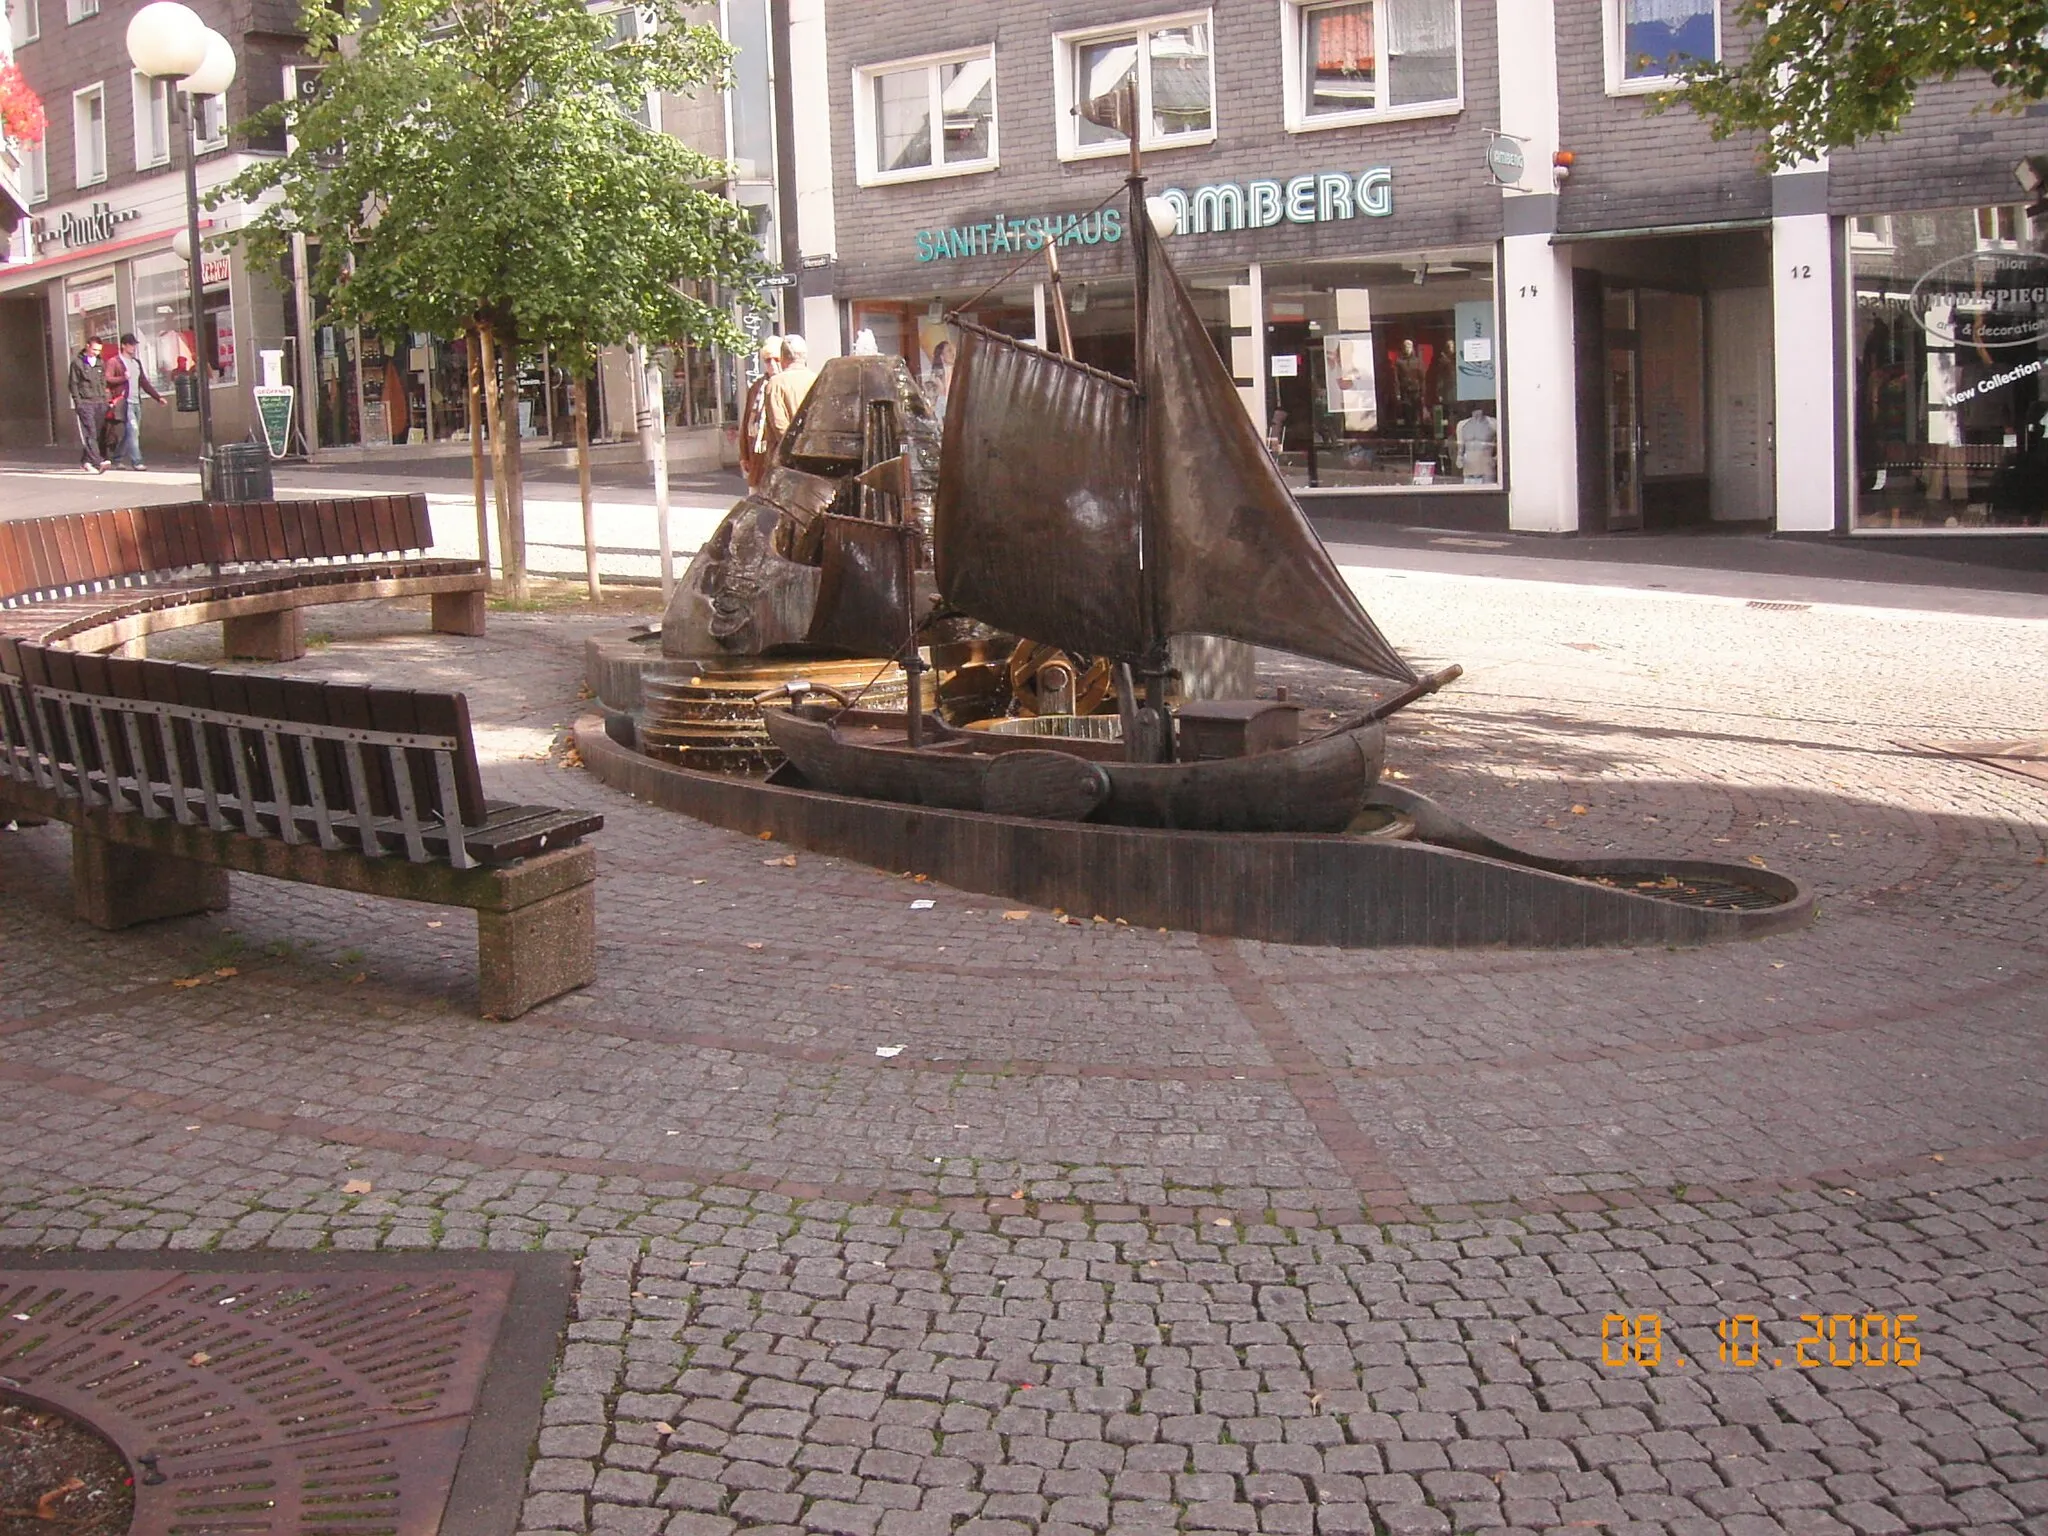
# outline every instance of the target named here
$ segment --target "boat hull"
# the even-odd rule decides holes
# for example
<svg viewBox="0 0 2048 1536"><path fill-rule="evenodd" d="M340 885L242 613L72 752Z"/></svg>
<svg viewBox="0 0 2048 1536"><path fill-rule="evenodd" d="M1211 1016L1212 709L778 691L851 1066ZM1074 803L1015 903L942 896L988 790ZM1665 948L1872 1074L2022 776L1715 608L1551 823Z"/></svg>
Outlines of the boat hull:
<svg viewBox="0 0 2048 1536"><path fill-rule="evenodd" d="M1169 764L1102 762L1091 754L1064 754L1048 739L1031 739L1028 754L1007 742L930 723L931 745L912 750L903 737L900 720L858 711L837 722L771 709L764 720L770 737L808 784L831 793L950 810L1014 814L1016 775L995 771L997 764L1019 756L1071 761L1104 774L1107 792L1091 797L1076 784L1071 793L1047 794L1042 815L1116 825L1188 830L1259 832L1337 832L1348 826L1370 799L1385 759L1384 726L1376 723L1253 756Z"/></svg>

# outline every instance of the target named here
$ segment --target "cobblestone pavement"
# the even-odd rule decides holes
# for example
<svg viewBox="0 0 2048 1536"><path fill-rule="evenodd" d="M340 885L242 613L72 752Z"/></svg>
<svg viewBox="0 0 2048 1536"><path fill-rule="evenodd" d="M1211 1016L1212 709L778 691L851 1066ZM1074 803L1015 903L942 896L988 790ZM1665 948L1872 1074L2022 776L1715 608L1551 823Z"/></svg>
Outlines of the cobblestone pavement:
<svg viewBox="0 0 2048 1536"><path fill-rule="evenodd" d="M72 924L60 830L0 834L0 1255L7 1249L532 1248L581 1255L576 1311L531 1471L527 1531L986 1536L1176 1529L1344 1535L1506 1527L1694 1531L2048 1530L2048 786L1917 750L1925 741L2039 735L2048 707L2039 667L2048 620L1849 608L1753 609L1740 600L1361 570L1367 604L1419 662L1462 661L1469 678L1395 729L1394 773L1478 824L1542 851L1753 858L1813 882L1823 906L1812 930L1730 948L1591 952L1343 952L1202 939L1032 911L706 828L633 803L580 774L562 752L590 620L571 611L494 615L487 641L428 636L411 611L325 611L303 672L467 689L493 793L603 809L599 984L509 1025L475 1021L471 916L236 877L232 912L110 936ZM1268 675L1331 709L1352 697L1330 673L1278 663Z"/></svg>

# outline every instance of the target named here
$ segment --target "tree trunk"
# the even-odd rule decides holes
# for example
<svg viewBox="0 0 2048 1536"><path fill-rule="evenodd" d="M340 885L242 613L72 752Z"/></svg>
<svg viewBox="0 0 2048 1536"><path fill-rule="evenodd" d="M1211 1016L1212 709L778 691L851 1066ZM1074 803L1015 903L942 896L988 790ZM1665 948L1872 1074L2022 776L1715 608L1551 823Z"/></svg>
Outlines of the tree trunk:
<svg viewBox="0 0 2048 1536"><path fill-rule="evenodd" d="M508 466L508 513L509 533L505 555L509 586L516 600L525 601L530 595L527 565L527 549L523 491L523 449L518 417L518 337L509 325L500 338L499 365L501 372L501 414L506 418L506 455Z"/></svg>
<svg viewBox="0 0 2048 1536"><path fill-rule="evenodd" d="M573 406L588 597L593 603L602 599L589 455L590 445L588 415L588 379L572 375ZM588 352L581 352L577 361L588 361Z"/></svg>
<svg viewBox="0 0 2048 1536"><path fill-rule="evenodd" d="M489 513L487 509L484 452L485 425L484 420L481 351L479 327L471 324L466 331L469 436L479 558L487 574L490 567Z"/></svg>
<svg viewBox="0 0 2048 1536"><path fill-rule="evenodd" d="M484 398L491 443L491 459L498 518L501 567L506 597L521 601L527 597L523 539L515 539L514 483L502 390L502 373L494 329L488 322L480 322L477 329Z"/></svg>

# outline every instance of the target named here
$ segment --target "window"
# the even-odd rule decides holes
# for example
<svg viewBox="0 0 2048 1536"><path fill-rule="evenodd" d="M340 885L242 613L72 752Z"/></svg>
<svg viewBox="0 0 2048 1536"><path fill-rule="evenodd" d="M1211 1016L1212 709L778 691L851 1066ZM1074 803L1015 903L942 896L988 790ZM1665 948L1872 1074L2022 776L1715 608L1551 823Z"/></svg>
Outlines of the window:
<svg viewBox="0 0 2048 1536"><path fill-rule="evenodd" d="M857 161L861 184L918 179L992 169L997 165L994 49L992 48L862 68L855 75Z"/></svg>
<svg viewBox="0 0 2048 1536"><path fill-rule="evenodd" d="M655 30L655 12L644 12L634 4L610 13L614 47L634 43L650 35ZM621 102L621 109L628 118L651 131L658 127L660 110L658 93L649 89L640 100Z"/></svg>
<svg viewBox="0 0 2048 1536"><path fill-rule="evenodd" d="M191 108L196 114L196 129L197 147L202 151L223 148L227 141L226 101L224 94L191 98Z"/></svg>
<svg viewBox="0 0 2048 1536"><path fill-rule="evenodd" d="M1975 211L1977 238L1976 244L1979 249L2013 249L2019 247L2019 210L2010 205L1978 207Z"/></svg>
<svg viewBox="0 0 2048 1536"><path fill-rule="evenodd" d="M1720 54L1719 0L1606 0L1607 86L1611 94L1661 90L1691 61L1718 61Z"/></svg>
<svg viewBox="0 0 2048 1536"><path fill-rule="evenodd" d="M1287 89L1286 122L1292 132L1342 126L1368 121L1452 112L1462 108L1460 0L1351 0L1347 3L1325 3L1321 0L1282 0L1283 52Z"/></svg>
<svg viewBox="0 0 2048 1536"><path fill-rule="evenodd" d="M46 143L39 144L21 151L22 159L22 188L27 201L31 206L46 201L49 195Z"/></svg>
<svg viewBox="0 0 2048 1536"><path fill-rule="evenodd" d="M40 32L39 9L40 0L13 0L10 10L10 28L12 44L16 49L38 39Z"/></svg>
<svg viewBox="0 0 2048 1536"><path fill-rule="evenodd" d="M97 15L100 9L99 0L67 0L67 19L69 23L76 23Z"/></svg>
<svg viewBox="0 0 2048 1536"><path fill-rule="evenodd" d="M104 89L97 85L73 92L73 127L75 162L75 185L82 188L106 181L107 173Z"/></svg>
<svg viewBox="0 0 2048 1536"><path fill-rule="evenodd" d="M1061 158L1116 154L1128 145L1127 131L1081 116L1077 110L1097 102L1096 115L1117 122L1116 100L1135 77L1141 148L1160 148L1212 142L1215 136L1214 80L1210 17L1207 12L1062 37L1056 40L1056 108Z"/></svg>
<svg viewBox="0 0 2048 1536"><path fill-rule="evenodd" d="M1878 251L1893 249L1892 218L1888 215L1854 216L1850 221L1850 243L1853 249Z"/></svg>
<svg viewBox="0 0 2048 1536"><path fill-rule="evenodd" d="M132 76L132 93L136 169L144 169L168 164L170 155L169 80L142 75L138 72Z"/></svg>

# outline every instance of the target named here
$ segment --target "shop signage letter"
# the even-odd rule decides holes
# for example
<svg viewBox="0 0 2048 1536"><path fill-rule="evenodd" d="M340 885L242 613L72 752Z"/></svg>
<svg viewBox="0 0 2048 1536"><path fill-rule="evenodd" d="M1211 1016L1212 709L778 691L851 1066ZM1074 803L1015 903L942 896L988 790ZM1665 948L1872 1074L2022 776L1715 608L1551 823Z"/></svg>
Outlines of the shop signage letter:
<svg viewBox="0 0 2048 1536"><path fill-rule="evenodd" d="M1360 213L1370 217L1389 217L1393 211L1393 178L1391 168L1377 167L1360 174L1356 184L1357 203Z"/></svg>
<svg viewBox="0 0 2048 1536"><path fill-rule="evenodd" d="M1317 176L1313 175L1303 175L1292 178L1286 185L1286 217L1291 223L1314 223L1317 214L1316 195Z"/></svg>
<svg viewBox="0 0 2048 1536"><path fill-rule="evenodd" d="M1243 190L1234 183L1201 187L1193 196L1190 210L1193 221L1185 226L1190 234L1239 230L1245 227L1245 204Z"/></svg>
<svg viewBox="0 0 2048 1536"><path fill-rule="evenodd" d="M1247 184L1248 204L1248 226L1254 229L1272 227L1281 221L1283 213L1283 190L1279 182L1268 180L1256 180Z"/></svg>

